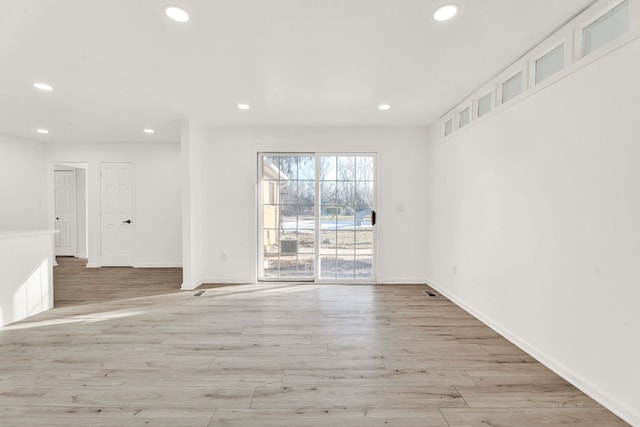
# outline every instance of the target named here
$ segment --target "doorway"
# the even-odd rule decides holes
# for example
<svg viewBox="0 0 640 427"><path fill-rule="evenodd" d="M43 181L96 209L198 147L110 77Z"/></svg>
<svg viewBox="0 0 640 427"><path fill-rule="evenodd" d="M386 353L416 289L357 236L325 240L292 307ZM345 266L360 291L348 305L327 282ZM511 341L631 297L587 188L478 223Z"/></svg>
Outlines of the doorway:
<svg viewBox="0 0 640 427"><path fill-rule="evenodd" d="M322 153L260 153L259 158L259 177L258 278L263 281L370 282L375 281L375 155L363 153L334 154Z"/></svg>
<svg viewBox="0 0 640 427"><path fill-rule="evenodd" d="M88 211L87 200L87 165L83 163L61 163L57 162L50 165L51 181L51 197L48 211L54 228L59 231L55 236L55 256L69 256L81 258L87 258L88 243L87 216Z"/></svg>

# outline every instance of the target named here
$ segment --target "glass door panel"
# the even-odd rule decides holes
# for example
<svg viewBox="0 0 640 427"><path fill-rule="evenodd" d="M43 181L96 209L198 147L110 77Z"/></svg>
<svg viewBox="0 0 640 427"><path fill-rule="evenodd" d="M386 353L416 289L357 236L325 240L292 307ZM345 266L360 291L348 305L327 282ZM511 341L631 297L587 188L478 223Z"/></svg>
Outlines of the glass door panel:
<svg viewBox="0 0 640 427"><path fill-rule="evenodd" d="M315 155L261 155L260 202L260 253L259 278L267 280L313 280L315 276L315 217L314 213L315 197Z"/></svg>
<svg viewBox="0 0 640 427"><path fill-rule="evenodd" d="M373 234L372 213L374 209L374 157L363 155L339 155L333 156L321 155L319 160L320 168L319 175L320 209L319 226L321 239L320 250L321 259L318 277L321 280L357 280L366 281L374 279L373 253Z"/></svg>

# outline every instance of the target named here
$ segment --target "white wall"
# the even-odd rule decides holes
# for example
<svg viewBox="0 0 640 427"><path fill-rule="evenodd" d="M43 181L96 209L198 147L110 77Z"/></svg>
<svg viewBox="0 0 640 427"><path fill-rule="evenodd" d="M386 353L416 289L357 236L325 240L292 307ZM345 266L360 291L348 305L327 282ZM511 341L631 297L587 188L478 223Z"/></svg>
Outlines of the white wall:
<svg viewBox="0 0 640 427"><path fill-rule="evenodd" d="M640 41L636 40L577 72L458 133L443 143L432 136L427 156L428 182L428 272L429 282L633 424L640 425L640 309L640 190L640 130L639 109Z"/></svg>
<svg viewBox="0 0 640 427"><path fill-rule="evenodd" d="M201 208L203 221L202 280L208 282L256 282L257 275L257 153L261 151L332 152L377 152L378 240L378 283L424 283L426 277L424 263L426 253L421 236L425 235L424 214L426 208L425 192L421 189L425 181L426 129L405 128L207 128L202 130L202 155L192 160L201 162L202 172ZM404 212L398 212L397 205L404 205Z"/></svg>
<svg viewBox="0 0 640 427"><path fill-rule="evenodd" d="M0 134L0 229L14 230L25 229L42 229L45 225L45 164L42 149L43 145L39 142L30 141Z"/></svg>
<svg viewBox="0 0 640 427"><path fill-rule="evenodd" d="M182 242L180 150L179 144L150 144L48 144L45 150L46 159L52 171L52 165L60 163L68 165L76 162L87 163L88 214L89 266L100 266L100 162L131 162L135 164L136 203L134 267L151 267L180 266L182 262ZM50 175L48 187L52 188L51 179Z"/></svg>
<svg viewBox="0 0 640 427"><path fill-rule="evenodd" d="M182 216L183 278L182 289L194 289L203 283L203 265L204 261L203 254L203 219L202 212L204 180L203 176L204 164L202 151L204 144L201 127L191 121L183 121L181 128L182 185Z"/></svg>

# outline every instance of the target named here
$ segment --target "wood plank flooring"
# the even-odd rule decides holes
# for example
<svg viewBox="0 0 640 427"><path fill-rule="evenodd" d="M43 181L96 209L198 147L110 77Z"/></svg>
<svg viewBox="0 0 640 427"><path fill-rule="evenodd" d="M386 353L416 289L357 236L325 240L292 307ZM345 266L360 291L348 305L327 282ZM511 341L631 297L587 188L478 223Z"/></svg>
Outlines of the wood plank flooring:
<svg viewBox="0 0 640 427"><path fill-rule="evenodd" d="M454 427L487 426L625 426L624 422L443 297L429 298L422 293L426 286L313 285L309 284L262 284L209 287L202 296L180 291L180 269L84 269L81 261L63 258L55 269L56 309L0 329L0 425L13 426L276 426L423 426Z"/></svg>
<svg viewBox="0 0 640 427"><path fill-rule="evenodd" d="M86 268L86 260L70 257L57 257L58 266L54 268L54 307L62 307L72 305L93 303L178 292L182 282L182 268L151 268L145 269L123 268Z"/></svg>

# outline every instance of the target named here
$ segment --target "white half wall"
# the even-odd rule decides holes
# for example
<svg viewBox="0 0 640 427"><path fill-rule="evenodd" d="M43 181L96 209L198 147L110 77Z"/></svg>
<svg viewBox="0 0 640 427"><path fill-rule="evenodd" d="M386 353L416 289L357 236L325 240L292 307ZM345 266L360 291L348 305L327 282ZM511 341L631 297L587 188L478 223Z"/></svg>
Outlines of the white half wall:
<svg viewBox="0 0 640 427"><path fill-rule="evenodd" d="M53 308L53 282L52 278L53 252L54 243L53 239L54 231L37 230L21 231L8 231L0 230L0 327Z"/></svg>
<svg viewBox="0 0 640 427"><path fill-rule="evenodd" d="M0 205L0 229L10 230L33 229L41 229L45 227L45 164L42 143L0 134Z"/></svg>
<svg viewBox="0 0 640 427"><path fill-rule="evenodd" d="M50 144L45 147L45 158L51 169L53 164L73 165L73 162L87 164L86 177L88 213L87 217L88 225L88 266L99 267L101 263L100 254L100 162L131 162L135 164L136 203L134 267L173 267L182 265L181 175L180 144L154 143L142 144ZM52 176L49 176L49 187L53 188L51 182Z"/></svg>
<svg viewBox="0 0 640 427"><path fill-rule="evenodd" d="M379 283L424 283L426 279L424 261L427 252L424 247L426 198L424 188L426 176L425 166L427 129L415 128L204 128L198 138L202 143L200 156L191 156L191 165L198 164L202 171L200 201L191 199L191 206L202 211L202 282L256 282L257 276L257 153L262 151L271 152L377 152L377 159L378 265L377 278Z"/></svg>
<svg viewBox="0 0 640 427"><path fill-rule="evenodd" d="M428 271L428 282L629 422L640 426L640 311L637 306L640 297L640 122L638 118L640 61L640 41L636 40L590 65L482 120L442 142L432 135L427 156L428 179Z"/></svg>

